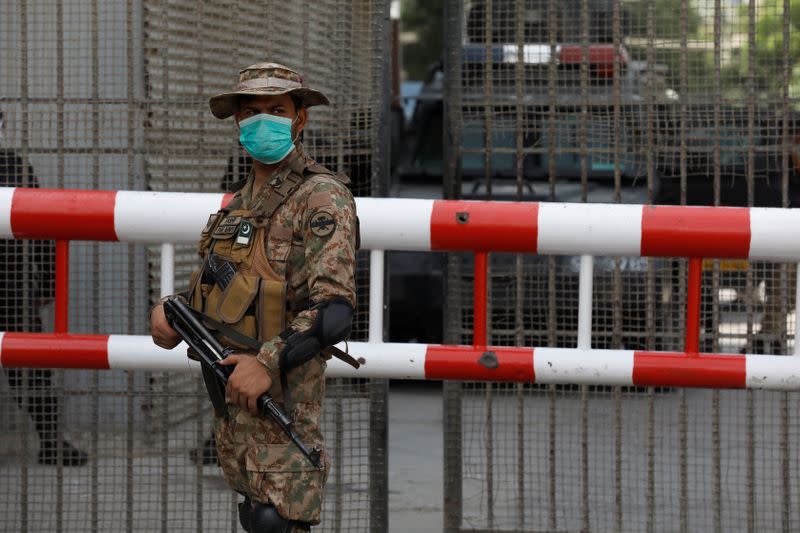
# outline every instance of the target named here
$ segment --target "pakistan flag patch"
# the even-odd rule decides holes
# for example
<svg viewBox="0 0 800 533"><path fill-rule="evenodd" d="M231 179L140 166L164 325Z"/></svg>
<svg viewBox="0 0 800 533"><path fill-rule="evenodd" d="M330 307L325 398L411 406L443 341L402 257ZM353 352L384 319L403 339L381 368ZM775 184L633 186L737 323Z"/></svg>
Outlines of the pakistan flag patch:
<svg viewBox="0 0 800 533"><path fill-rule="evenodd" d="M336 227L336 221L330 213L326 211L319 211L311 217L309 224L312 233L316 236L322 238L330 236L334 231Z"/></svg>

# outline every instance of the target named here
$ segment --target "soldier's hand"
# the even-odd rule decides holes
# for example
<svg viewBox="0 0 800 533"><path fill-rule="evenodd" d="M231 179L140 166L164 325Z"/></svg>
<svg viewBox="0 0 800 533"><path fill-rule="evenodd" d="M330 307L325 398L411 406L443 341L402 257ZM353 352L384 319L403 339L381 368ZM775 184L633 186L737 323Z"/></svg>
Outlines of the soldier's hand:
<svg viewBox="0 0 800 533"><path fill-rule="evenodd" d="M258 415L257 400L260 396L269 390L272 384L272 380L264 366L253 355L234 353L225 358L220 364L227 366L236 365L227 383L226 394L228 403L235 404L255 415Z"/></svg>
<svg viewBox="0 0 800 533"><path fill-rule="evenodd" d="M182 339L180 335L169 325L166 319L164 311L163 304L153 307L150 318L150 332L154 342L159 347L167 349L171 349L178 345Z"/></svg>

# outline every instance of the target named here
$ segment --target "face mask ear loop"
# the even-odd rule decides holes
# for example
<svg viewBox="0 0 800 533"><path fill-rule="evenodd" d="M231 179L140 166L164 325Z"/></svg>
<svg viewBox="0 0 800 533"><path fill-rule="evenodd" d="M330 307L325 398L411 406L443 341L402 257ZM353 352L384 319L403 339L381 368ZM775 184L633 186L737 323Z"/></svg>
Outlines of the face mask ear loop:
<svg viewBox="0 0 800 533"><path fill-rule="evenodd" d="M292 144L294 145L300 138L302 134L302 130L298 132L297 136L292 138ZM298 113L296 117L292 122L292 127L294 126L299 119L299 110Z"/></svg>

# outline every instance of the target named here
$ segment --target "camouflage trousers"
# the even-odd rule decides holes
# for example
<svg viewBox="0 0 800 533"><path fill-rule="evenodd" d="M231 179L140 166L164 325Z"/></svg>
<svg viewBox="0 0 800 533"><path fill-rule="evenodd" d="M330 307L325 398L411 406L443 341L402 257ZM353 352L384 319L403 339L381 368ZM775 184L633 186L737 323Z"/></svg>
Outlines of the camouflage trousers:
<svg viewBox="0 0 800 533"><path fill-rule="evenodd" d="M324 470L317 470L272 421L253 416L235 406L228 405L230 417L215 417L215 434L220 465L227 482L232 489L256 502L271 503L282 517L290 520L315 524L319 523L322 504L322 489L327 476L329 461L324 451L322 455L325 466ZM296 406L295 416L301 428L303 416L297 416L304 411L303 406ZM304 439L309 446L321 446L321 439Z"/></svg>

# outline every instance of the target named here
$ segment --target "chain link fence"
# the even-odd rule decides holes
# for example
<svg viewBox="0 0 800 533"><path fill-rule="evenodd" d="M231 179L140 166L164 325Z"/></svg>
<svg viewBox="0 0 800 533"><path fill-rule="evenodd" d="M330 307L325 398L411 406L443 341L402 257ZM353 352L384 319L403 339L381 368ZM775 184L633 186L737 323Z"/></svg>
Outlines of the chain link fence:
<svg viewBox="0 0 800 533"><path fill-rule="evenodd" d="M388 1L334 0L289 2L121 0L8 1L0 3L0 104L3 137L0 141L0 186L217 192L246 176L249 163L238 146L233 122L215 120L208 111L208 97L231 88L240 68L268 59L294 66L333 101L331 108L313 108L303 142L321 163L351 176L354 195L367 196L382 189L388 163L386 131ZM191 449L202 459L203 443L210 435L211 409L197 375L148 372L9 370L0 382L0 531L239 531L234 498L215 465L192 460ZM323 429L334 461L326 491L321 531L386 531L387 512L385 438L387 384L381 381L333 380L328 385ZM70 252L70 332L146 334L148 306L160 293L158 248L135 245L73 242ZM2 331L52 331L53 243L33 241L5 241L1 250L0 325ZM354 339L366 339L369 256L360 252L357 276L359 304L354 325ZM183 289L197 261L193 245L176 249L176 289Z"/></svg>
<svg viewBox="0 0 800 533"><path fill-rule="evenodd" d="M796 28L793 2L660 0L446 0L445 53L443 72L445 191L449 197L546 201L787 207L798 204ZM445 528L447 532L797 530L800 519L796 506L800 485L795 475L800 448L797 422L788 414L798 407L798 394L737 391L514 386L465 383L445 385ZM683 350L687 268L685 259L595 257L592 338L594 348ZM793 352L795 265L711 260L704 262L701 349L714 352L788 354ZM579 258L493 254L490 261L490 344L572 347L576 345ZM472 342L472 258L453 254L447 260L446 341Z"/></svg>

